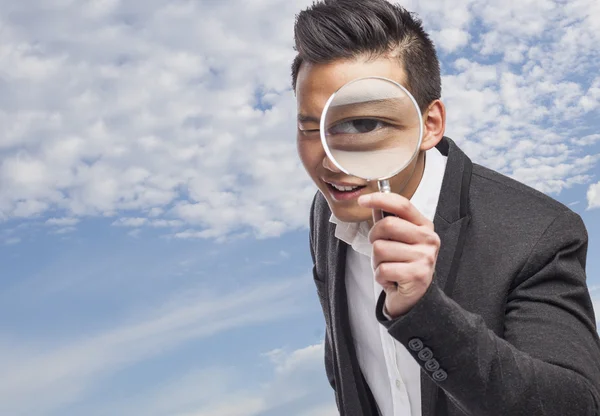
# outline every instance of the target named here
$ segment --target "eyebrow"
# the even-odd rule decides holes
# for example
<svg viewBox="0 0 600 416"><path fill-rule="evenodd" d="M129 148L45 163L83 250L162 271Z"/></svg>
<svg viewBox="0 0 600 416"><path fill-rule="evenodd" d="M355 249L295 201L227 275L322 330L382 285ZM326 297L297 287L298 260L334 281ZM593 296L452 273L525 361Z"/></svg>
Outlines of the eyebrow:
<svg viewBox="0 0 600 416"><path fill-rule="evenodd" d="M297 119L299 123L311 123L320 124L320 118L303 114L298 114L298 115Z"/></svg>

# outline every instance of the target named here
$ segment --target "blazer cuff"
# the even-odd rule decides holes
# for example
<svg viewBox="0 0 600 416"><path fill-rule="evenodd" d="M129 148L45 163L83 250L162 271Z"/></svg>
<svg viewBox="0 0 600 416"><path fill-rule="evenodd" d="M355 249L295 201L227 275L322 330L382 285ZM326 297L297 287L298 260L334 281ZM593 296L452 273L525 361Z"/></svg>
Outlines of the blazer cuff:
<svg viewBox="0 0 600 416"><path fill-rule="evenodd" d="M392 318L387 312L385 306L386 292L382 291L377 302L376 311L376 316L379 322L389 330L394 326L416 315L419 316L425 308L425 314L430 306L429 304L436 301L436 298L440 296L438 294L431 293L439 289L434 280L432 282L422 298L405 314L395 318ZM444 295L442 291L442 295Z"/></svg>
<svg viewBox="0 0 600 416"><path fill-rule="evenodd" d="M384 316L384 309L386 295L384 290L377 301L376 313L377 319L381 325L385 326L391 336L406 347L408 351L435 383L443 384L458 366L461 359L460 346L464 344L465 339L473 335L468 333L473 327L465 323L465 317L461 308L442 291L434 280L424 295L414 307L405 314L390 320Z"/></svg>

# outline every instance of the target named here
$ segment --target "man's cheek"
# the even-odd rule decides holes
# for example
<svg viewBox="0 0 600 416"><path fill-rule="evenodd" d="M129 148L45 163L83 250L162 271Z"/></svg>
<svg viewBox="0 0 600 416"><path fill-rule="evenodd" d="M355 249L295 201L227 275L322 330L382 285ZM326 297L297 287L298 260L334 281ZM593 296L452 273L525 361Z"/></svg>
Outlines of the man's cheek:
<svg viewBox="0 0 600 416"><path fill-rule="evenodd" d="M301 157L301 161L305 171L312 180L316 182L317 175L317 171L313 163L305 158Z"/></svg>
<svg viewBox="0 0 600 416"><path fill-rule="evenodd" d="M299 156L304 167L312 176L318 167L318 163L319 157L318 152L309 145L310 144L300 142L298 145L298 150Z"/></svg>

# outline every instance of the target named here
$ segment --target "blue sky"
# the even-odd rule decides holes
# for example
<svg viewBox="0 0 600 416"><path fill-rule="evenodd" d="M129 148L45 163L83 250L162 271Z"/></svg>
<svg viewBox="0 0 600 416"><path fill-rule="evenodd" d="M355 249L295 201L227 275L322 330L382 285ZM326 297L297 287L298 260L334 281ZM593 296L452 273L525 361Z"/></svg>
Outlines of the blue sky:
<svg viewBox="0 0 600 416"><path fill-rule="evenodd" d="M0 132L0 369L0 414L14 415L334 416L336 407L322 367L323 319L311 280L307 228L309 203L315 191L295 154L295 102L289 79L294 15L311 1L267 0L182 1L176 0L30 0L25 3L0 0ZM419 14L438 47L443 68L443 98L448 110L448 135L458 142L474 161L514 177L566 203L583 217L589 233L588 277L598 316L600 305L600 227L600 77L598 73L600 34L594 26L600 18L600 4L595 0L522 0L517 2L460 0L420 2L414 0L401 3Z"/></svg>

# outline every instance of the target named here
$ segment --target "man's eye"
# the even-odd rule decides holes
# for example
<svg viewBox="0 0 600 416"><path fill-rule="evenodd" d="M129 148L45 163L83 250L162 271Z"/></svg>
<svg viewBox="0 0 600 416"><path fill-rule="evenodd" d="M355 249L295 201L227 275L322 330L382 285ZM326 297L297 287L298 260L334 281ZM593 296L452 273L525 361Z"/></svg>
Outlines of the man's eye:
<svg viewBox="0 0 600 416"><path fill-rule="evenodd" d="M306 130L302 130L300 131L304 134L312 134L319 133L320 129L308 129Z"/></svg>
<svg viewBox="0 0 600 416"><path fill-rule="evenodd" d="M381 120L364 118L366 119L357 119L344 122L338 124L333 126L328 130L329 134L354 134L369 133L380 129L387 124L381 121Z"/></svg>

